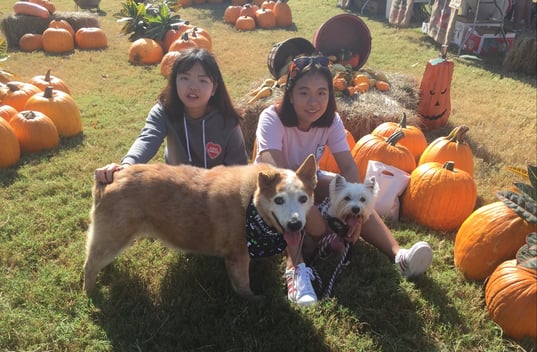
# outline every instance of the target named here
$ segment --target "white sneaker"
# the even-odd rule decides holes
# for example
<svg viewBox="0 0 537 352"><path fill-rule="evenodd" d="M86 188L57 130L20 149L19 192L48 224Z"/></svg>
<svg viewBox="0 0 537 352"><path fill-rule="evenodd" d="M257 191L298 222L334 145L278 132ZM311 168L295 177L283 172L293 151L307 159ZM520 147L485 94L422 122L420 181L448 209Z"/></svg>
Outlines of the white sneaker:
<svg viewBox="0 0 537 352"><path fill-rule="evenodd" d="M300 263L296 267L286 270L285 274L287 282L288 292L288 299L291 301L296 303L301 306L309 306L317 302L317 296L312 286L312 282L315 278L310 267L306 267L304 263Z"/></svg>
<svg viewBox="0 0 537 352"><path fill-rule="evenodd" d="M408 278L413 278L422 274L428 269L432 262L432 250L428 243L421 241L415 244L409 249L400 249L395 258L395 263L398 264L403 275Z"/></svg>

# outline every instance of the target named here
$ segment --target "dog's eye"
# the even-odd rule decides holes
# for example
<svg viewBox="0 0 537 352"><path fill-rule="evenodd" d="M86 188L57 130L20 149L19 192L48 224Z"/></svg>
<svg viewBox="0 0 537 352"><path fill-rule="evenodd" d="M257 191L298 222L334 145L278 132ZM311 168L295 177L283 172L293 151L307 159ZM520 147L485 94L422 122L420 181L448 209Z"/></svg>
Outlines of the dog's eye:
<svg viewBox="0 0 537 352"><path fill-rule="evenodd" d="M345 196L344 199L346 201L350 201L351 199L351 197L349 196Z"/></svg>
<svg viewBox="0 0 537 352"><path fill-rule="evenodd" d="M366 198L362 197L360 198L360 202L366 202Z"/></svg>
<svg viewBox="0 0 537 352"><path fill-rule="evenodd" d="M279 205L280 205L284 203L284 198L282 197L276 197L275 199L274 197L274 202Z"/></svg>
<svg viewBox="0 0 537 352"><path fill-rule="evenodd" d="M299 202L303 204L307 202L308 201L308 197L304 195L302 196L300 196L298 200L299 200Z"/></svg>

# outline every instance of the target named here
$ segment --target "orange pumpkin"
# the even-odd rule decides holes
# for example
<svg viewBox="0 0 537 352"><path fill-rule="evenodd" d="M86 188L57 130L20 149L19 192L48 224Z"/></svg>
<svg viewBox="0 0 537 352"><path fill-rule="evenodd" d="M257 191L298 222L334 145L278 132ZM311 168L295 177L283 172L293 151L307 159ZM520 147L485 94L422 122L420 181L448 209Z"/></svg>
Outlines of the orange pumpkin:
<svg viewBox="0 0 537 352"><path fill-rule="evenodd" d="M280 27L287 27L291 25L293 23L292 18L292 12L287 2L287 0L277 0L274 5L273 10L274 13L276 17L277 26Z"/></svg>
<svg viewBox="0 0 537 352"><path fill-rule="evenodd" d="M225 10L223 19L224 23L233 24L234 26L239 16L240 18L240 12L242 8L242 6L229 5Z"/></svg>
<svg viewBox="0 0 537 352"><path fill-rule="evenodd" d="M400 169L410 174L416 167L415 159L412 153L405 147L397 143L404 135L403 131L398 131L387 138L372 134L368 134L359 139L351 151L351 153L358 169L358 173L362 181L365 177L369 160L375 160Z"/></svg>
<svg viewBox="0 0 537 352"><path fill-rule="evenodd" d="M483 206L474 211L462 224L457 232L454 244L454 264L467 280L484 281L501 262L515 258L518 249L524 244L527 234L535 230L535 225L531 224L519 216L502 201L498 201Z"/></svg>
<svg viewBox="0 0 537 352"><path fill-rule="evenodd" d="M19 49L24 52L31 52L37 50L43 50L42 36L41 34L37 34L27 33L20 37L19 42Z"/></svg>
<svg viewBox="0 0 537 352"><path fill-rule="evenodd" d="M419 92L419 99L417 111L420 117L420 121L425 130L433 130L445 126L450 116L451 108L450 91L454 65L452 61L449 61L444 57L428 60L420 85Z"/></svg>
<svg viewBox="0 0 537 352"><path fill-rule="evenodd" d="M36 94L29 98L25 106L25 110L29 110L41 112L52 120L57 128L58 134L62 137L72 137L82 132L82 122L79 109L73 98L68 94L59 90L55 90L51 87L47 87L44 92Z"/></svg>
<svg viewBox="0 0 537 352"><path fill-rule="evenodd" d="M256 23L259 28L268 29L274 28L276 25L276 18L272 10L266 9L260 9L256 11L256 15L255 17Z"/></svg>
<svg viewBox="0 0 537 352"><path fill-rule="evenodd" d="M82 27L76 31L75 36L75 43L79 49L105 49L108 45L108 41L107 36L104 30L100 28L96 27Z"/></svg>
<svg viewBox="0 0 537 352"><path fill-rule="evenodd" d="M128 60L131 64L138 65L150 65L159 64L164 54L161 45L153 39L147 38L140 38L131 43L128 52Z"/></svg>
<svg viewBox="0 0 537 352"><path fill-rule="evenodd" d="M320 169L336 173L340 173L340 170L335 159L333 155L328 147L326 147L324 152L321 158L319 159L318 164ZM352 150L356 142L353 136L350 131L346 129L346 139L349 146L349 150Z"/></svg>
<svg viewBox="0 0 537 352"><path fill-rule="evenodd" d="M452 231L457 229L473 211L477 198L477 188L473 179L467 172L455 168L453 162L447 162L443 164L435 162L429 162L419 166L411 173L408 186L402 196L401 203L402 216L410 218L417 223L435 230L444 231Z"/></svg>
<svg viewBox="0 0 537 352"><path fill-rule="evenodd" d="M398 130L402 130L404 133L404 137L399 142L399 144L405 146L415 157L417 163L421 155L428 145L427 140L423 132L419 127L407 125L407 118L405 113L403 113L403 117L399 123L391 122L390 121L384 122L377 126L371 133L382 136L388 137Z"/></svg>
<svg viewBox="0 0 537 352"><path fill-rule="evenodd" d="M26 103L29 98L33 95L42 91L39 88L32 84L23 82L15 81L11 81L6 84L7 89L0 98L2 104L10 105L18 111L23 110Z"/></svg>
<svg viewBox="0 0 537 352"><path fill-rule="evenodd" d="M188 39L194 43L196 47L205 49L208 51L212 51L212 43L211 38L208 32L200 27L194 27L184 32L184 34L188 36Z"/></svg>
<svg viewBox="0 0 537 352"><path fill-rule="evenodd" d="M0 168L6 168L15 164L20 158L20 145L15 133L15 132L9 123L5 120L0 118L0 139L2 142L2 148L0 148Z"/></svg>
<svg viewBox="0 0 537 352"><path fill-rule="evenodd" d="M18 111L10 105L4 104L5 105L0 105L0 117L4 120L8 122L14 115L18 113Z"/></svg>
<svg viewBox="0 0 537 352"><path fill-rule="evenodd" d="M187 33L183 33L183 34L180 39L177 40L172 43L169 48L169 51L179 51L186 50L188 49L197 47L197 45L194 41L190 39L189 35Z"/></svg>
<svg viewBox="0 0 537 352"><path fill-rule="evenodd" d="M60 90L68 94L71 94L69 89L67 85L63 80L58 77L51 75L51 71L52 70L48 69L45 75L38 75L31 78L29 82L37 87L43 92L48 86L52 86L55 90Z"/></svg>
<svg viewBox="0 0 537 352"><path fill-rule="evenodd" d="M461 169L467 172L472 176L474 175L474 170L473 153L470 146L464 141L464 138L469 129L467 126L462 125L454 128L448 136L443 136L436 139L425 148L419 159L418 165L432 161L443 163L447 161L454 161L459 169Z"/></svg>
<svg viewBox="0 0 537 352"><path fill-rule="evenodd" d="M172 70L176 60L181 56L181 52L177 51L170 51L164 55L160 63L160 67L161 75L165 77L168 77Z"/></svg>
<svg viewBox="0 0 537 352"><path fill-rule="evenodd" d="M254 18L247 16L239 16L235 24L235 29L243 31L248 31L253 30L257 27L256 26Z"/></svg>
<svg viewBox="0 0 537 352"><path fill-rule="evenodd" d="M75 32L73 27L72 26L68 21L59 19L56 19L49 22L48 28L61 28L67 30L73 37L75 36Z"/></svg>
<svg viewBox="0 0 537 352"><path fill-rule="evenodd" d="M162 44L164 52L165 51L169 51L169 49L172 43L177 40L181 38L182 34L187 30L192 28L195 27L187 23L183 23L173 27L166 32L163 39L163 44Z"/></svg>
<svg viewBox="0 0 537 352"><path fill-rule="evenodd" d="M59 136L53 121L42 113L35 111L30 111L24 110L15 115L9 122L14 131L20 145L22 153L30 153L55 148L59 143Z"/></svg>
<svg viewBox="0 0 537 352"><path fill-rule="evenodd" d="M487 280L485 291L485 302L489 315L502 329L506 335L520 341L527 337L537 341L537 232L532 232L527 238L527 242L517 253L517 258L505 261L498 266Z"/></svg>
<svg viewBox="0 0 537 352"><path fill-rule="evenodd" d="M268 9L273 10L275 3L273 0L266 0L262 2L261 7L263 9Z"/></svg>
<svg viewBox="0 0 537 352"><path fill-rule="evenodd" d="M243 5L240 11L239 15L242 16L247 16L255 19L256 15L257 7L251 5L250 3Z"/></svg>
<svg viewBox="0 0 537 352"><path fill-rule="evenodd" d="M61 53L72 52L74 49L74 38L72 34L67 30L63 28L57 28L52 27L45 29L42 35L43 49L46 53L55 53L59 54Z"/></svg>
<svg viewBox="0 0 537 352"><path fill-rule="evenodd" d="M48 0L29 0L29 2L40 5L47 9L51 15L52 14L57 10L54 4L54 3Z"/></svg>
<svg viewBox="0 0 537 352"><path fill-rule="evenodd" d="M179 6L184 8L185 7L193 6L192 5L192 0L178 0L178 4Z"/></svg>

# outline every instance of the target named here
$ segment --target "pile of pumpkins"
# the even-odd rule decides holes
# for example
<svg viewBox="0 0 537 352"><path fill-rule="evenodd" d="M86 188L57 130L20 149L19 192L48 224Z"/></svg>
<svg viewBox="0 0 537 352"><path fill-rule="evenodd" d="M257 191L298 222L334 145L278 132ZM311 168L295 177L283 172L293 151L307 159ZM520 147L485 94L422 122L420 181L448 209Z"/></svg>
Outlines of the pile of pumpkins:
<svg viewBox="0 0 537 352"><path fill-rule="evenodd" d="M369 160L376 160L404 171L410 174L409 183L400 198L401 215L423 226L440 231L457 231L454 246L454 263L465 279L480 282L486 281L485 302L489 315L503 330L505 334L518 340L528 337L537 341L537 166L528 166L528 171L512 168L516 173L526 176L530 184L515 183L514 188L497 193L500 200L475 209L477 191L473 176L474 172L473 153L464 138L469 129L463 125L455 127L448 135L439 137L428 144L420 127L406 125L406 120L404 116L400 123L385 122L376 127L371 133L356 141L348 130L347 139L361 179L365 177ZM340 173L334 158L328 150L318 162L321 169Z"/></svg>
<svg viewBox="0 0 537 352"><path fill-rule="evenodd" d="M80 134L83 130L80 111L67 86L63 80L50 74L50 70L44 75L38 75L31 78L29 82L13 81L0 84L0 139L2 143L0 150L0 168L5 168L13 165L20 159L21 153L31 153L51 149L59 145L61 137L71 137Z"/></svg>
<svg viewBox="0 0 537 352"><path fill-rule="evenodd" d="M250 31L259 28L264 29L281 28L290 26L293 23L292 18L292 12L286 0L254 0L250 3L245 0L233 0L231 5L226 8L224 14L223 22L233 25L237 30L244 31Z"/></svg>
<svg viewBox="0 0 537 352"><path fill-rule="evenodd" d="M331 63L330 67L333 77L332 81L336 97L341 96L347 96L352 97L358 94L366 92L373 88L379 91L384 92L390 90L390 83L385 73L379 70L376 70L370 67L366 67L355 70L351 64L344 65L338 62L337 56L329 57Z"/></svg>
<svg viewBox="0 0 537 352"><path fill-rule="evenodd" d="M26 33L19 38L19 48L21 51L30 52L37 50L42 50L48 53L56 54L69 53L74 51L75 47L82 50L88 50L105 49L108 45L107 35L103 29L96 27L82 27L75 31L72 26L68 21L59 19L52 19L49 24L42 34L30 33Z"/></svg>

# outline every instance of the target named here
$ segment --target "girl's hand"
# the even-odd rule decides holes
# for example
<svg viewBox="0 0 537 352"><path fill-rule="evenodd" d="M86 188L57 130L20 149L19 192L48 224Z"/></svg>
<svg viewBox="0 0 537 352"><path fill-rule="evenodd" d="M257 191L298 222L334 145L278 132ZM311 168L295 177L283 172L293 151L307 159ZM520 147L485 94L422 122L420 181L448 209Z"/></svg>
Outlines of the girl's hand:
<svg viewBox="0 0 537 352"><path fill-rule="evenodd" d="M94 173L95 180L98 182L108 184L113 182L113 174L117 171L121 170L127 166L128 165L122 165L114 163L112 163L103 167L96 169Z"/></svg>

